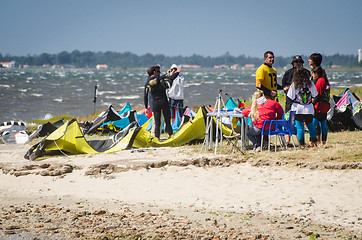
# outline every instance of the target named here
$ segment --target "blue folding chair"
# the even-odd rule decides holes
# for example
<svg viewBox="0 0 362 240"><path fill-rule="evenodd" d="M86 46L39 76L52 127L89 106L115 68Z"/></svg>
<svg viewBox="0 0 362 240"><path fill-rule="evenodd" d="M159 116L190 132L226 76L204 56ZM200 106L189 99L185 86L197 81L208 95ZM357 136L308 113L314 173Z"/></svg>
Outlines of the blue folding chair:
<svg viewBox="0 0 362 240"><path fill-rule="evenodd" d="M291 136L292 141L294 149L295 149L295 145L293 137L293 133L295 136L297 133L296 129L294 125L295 117L295 111L291 111L289 115L289 119L287 120L266 120L263 125L263 127L261 133L261 150L262 152L264 136L268 136L268 151L270 151L270 138L271 136L275 136L275 151L276 153L278 142L278 136L279 138L280 144L283 148L283 145L287 150L287 144L284 138L285 134ZM269 127L268 129L266 128Z"/></svg>

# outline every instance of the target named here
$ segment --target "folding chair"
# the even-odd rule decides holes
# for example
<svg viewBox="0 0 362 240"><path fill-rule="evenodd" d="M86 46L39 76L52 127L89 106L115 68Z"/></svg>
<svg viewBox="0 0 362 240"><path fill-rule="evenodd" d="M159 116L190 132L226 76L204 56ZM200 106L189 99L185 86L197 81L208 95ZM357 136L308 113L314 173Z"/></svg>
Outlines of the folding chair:
<svg viewBox="0 0 362 240"><path fill-rule="evenodd" d="M292 134L296 135L296 130L294 125L295 113L294 111L291 111L288 120L266 120L263 125L263 127L261 133L261 150L262 152L264 136L268 136L268 151L270 151L270 136L275 136L275 151L276 153L278 142L278 137L280 142L281 147L285 147L286 150L288 148L286 142L284 138L285 134L291 136L292 141L294 149L295 149L295 145L294 140ZM265 129L268 125L269 129Z"/></svg>
<svg viewBox="0 0 362 240"><path fill-rule="evenodd" d="M237 134L229 136L225 135L222 136L227 140L228 143L232 145L232 147L229 152L230 153L234 153L235 148L236 149L242 153L244 156L244 152L241 150L241 146L238 146L238 142L240 141L240 135L238 132Z"/></svg>
<svg viewBox="0 0 362 240"><path fill-rule="evenodd" d="M236 132L236 131L233 126L233 124L230 120L231 125L231 129L232 131L230 135L225 135L224 133L223 137L227 140L228 144L231 144L232 146L232 147L229 152L230 153L234 153L235 148L236 149L242 153L244 156L244 152L241 149L243 142L242 144L241 138L241 134ZM240 147L238 144L239 140L240 142ZM241 131L242 133L242 130Z"/></svg>

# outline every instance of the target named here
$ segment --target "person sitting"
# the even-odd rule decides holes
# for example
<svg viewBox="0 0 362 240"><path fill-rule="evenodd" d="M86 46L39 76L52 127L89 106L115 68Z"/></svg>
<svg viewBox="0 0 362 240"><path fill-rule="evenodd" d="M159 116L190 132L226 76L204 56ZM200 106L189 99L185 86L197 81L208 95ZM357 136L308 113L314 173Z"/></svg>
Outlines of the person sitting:
<svg viewBox="0 0 362 240"><path fill-rule="evenodd" d="M277 120L282 118L283 114L283 109L281 105L276 101L269 99L265 98L264 94L262 90L257 90L254 94L252 104L248 107L241 111L241 114L247 117L250 116L254 125L248 132L247 135L250 140L253 144L253 151L260 151L261 141L261 131L263 127L265 120Z"/></svg>

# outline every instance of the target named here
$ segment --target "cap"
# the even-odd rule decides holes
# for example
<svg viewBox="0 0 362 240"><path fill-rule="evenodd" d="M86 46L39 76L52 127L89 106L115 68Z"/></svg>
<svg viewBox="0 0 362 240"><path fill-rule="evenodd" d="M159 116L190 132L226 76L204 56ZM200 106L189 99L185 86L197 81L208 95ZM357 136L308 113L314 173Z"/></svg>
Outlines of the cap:
<svg viewBox="0 0 362 240"><path fill-rule="evenodd" d="M303 64L304 62L301 56L299 55L295 55L293 58L292 62L290 63L293 64L293 62L297 61L301 61Z"/></svg>
<svg viewBox="0 0 362 240"><path fill-rule="evenodd" d="M172 69L176 68L177 69L178 68L176 64L171 64L173 65L169 68Z"/></svg>

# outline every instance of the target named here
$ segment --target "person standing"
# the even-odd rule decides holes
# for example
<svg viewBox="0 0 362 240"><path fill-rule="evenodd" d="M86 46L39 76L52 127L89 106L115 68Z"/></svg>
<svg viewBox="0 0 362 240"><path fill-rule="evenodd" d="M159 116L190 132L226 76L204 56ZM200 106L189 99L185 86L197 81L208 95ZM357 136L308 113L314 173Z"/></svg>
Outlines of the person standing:
<svg viewBox="0 0 362 240"><path fill-rule="evenodd" d="M173 80L172 85L167 91L167 94L169 98L169 102L171 114L171 122L172 124L175 119L175 109L178 109L180 116L182 116L184 112L184 92L183 88L184 80L184 76L180 74L179 74L176 79ZM167 72L168 75L171 76L176 72L178 68L176 64L173 64Z"/></svg>
<svg viewBox="0 0 362 240"><path fill-rule="evenodd" d="M323 74L323 70L320 66L312 68L312 73L313 79L317 82L315 84L318 94L314 99L313 102L315 109L314 117L313 121L316 128L316 133L318 145L321 142L321 146L325 145L327 140L327 136L328 130L326 121L327 117L327 113L330 108L330 85L328 80L324 79Z"/></svg>
<svg viewBox="0 0 362 240"><path fill-rule="evenodd" d="M308 60L311 70L313 70L313 68L320 67L323 59L322 55L319 53L315 53L311 54ZM322 68L323 72L323 78L328 81L327 76L325 69ZM317 79L313 79L312 77L312 82L313 80L315 85Z"/></svg>
<svg viewBox="0 0 362 240"><path fill-rule="evenodd" d="M311 68L312 72L316 70L319 66L320 68L323 59L322 54L318 53L314 53L312 54L311 54L308 60L310 68ZM322 131L322 135L327 132L327 127L322 125L324 125L324 123L317 121L323 119L324 117L320 114L321 112L317 114L317 119L319 120L314 121L317 133L317 142L320 144L321 141L320 134ZM319 78L323 78L325 82L329 84L329 83L325 69L321 68L322 72L322 76L321 74L318 79L313 77L311 79L316 86L316 84ZM323 106L327 108L327 104L323 103L317 105ZM323 144L323 138L322 140L322 146ZM323 129L320 128L325 128L323 132ZM327 141L324 141L324 145L325 143ZM320 106L318 110L320 110Z"/></svg>
<svg viewBox="0 0 362 240"><path fill-rule="evenodd" d="M295 55L293 58L291 63L293 67L285 72L282 79L282 86L286 96L285 110L284 108L285 113L289 112L293 103L293 101L289 98L287 97L287 93L289 89L292 82L293 75L295 70L303 68L304 61L300 55Z"/></svg>
<svg viewBox="0 0 362 240"><path fill-rule="evenodd" d="M304 124L306 124L310 135L310 140L309 144L312 148L316 146L316 129L313 123L314 107L312 103L313 98L318 95L317 90L314 84L310 79L310 74L308 70L304 68L302 68L295 71L293 75L293 81L288 91L287 95L293 102L291 109L292 111L296 111L295 120L297 131L297 135L299 144L301 148L305 148L304 131Z"/></svg>
<svg viewBox="0 0 362 240"><path fill-rule="evenodd" d="M168 88L168 83L172 86L172 81L178 76L181 71L180 67L172 76L162 75L161 77L160 66L152 66L148 68L147 72L149 76L145 85L144 92L144 104L147 112L147 114L149 110L148 105L148 95L150 91L152 97L153 103L153 114L155 121L155 137L159 138L160 136L161 118L161 114L163 114L165 121L165 131L171 136L173 133L170 120L170 110L168 101L166 93L166 89Z"/></svg>
<svg viewBox="0 0 362 240"><path fill-rule="evenodd" d="M264 53L264 64L261 65L256 71L256 87L264 92L264 96L268 99L276 99L277 95L277 90L282 89L281 85L277 84L277 73L276 69L272 66L274 63L274 54L272 51L268 51Z"/></svg>
<svg viewBox="0 0 362 240"><path fill-rule="evenodd" d="M321 54L319 53L315 53L311 54L308 60L309 65L311 68L312 70L315 67L321 66L322 61L323 59Z"/></svg>

